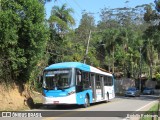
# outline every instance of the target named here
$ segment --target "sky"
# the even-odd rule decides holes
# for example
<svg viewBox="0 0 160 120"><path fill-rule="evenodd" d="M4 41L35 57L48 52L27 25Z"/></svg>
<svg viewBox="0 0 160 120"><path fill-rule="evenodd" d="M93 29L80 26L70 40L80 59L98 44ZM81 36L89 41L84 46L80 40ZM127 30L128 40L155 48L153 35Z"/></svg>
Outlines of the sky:
<svg viewBox="0 0 160 120"><path fill-rule="evenodd" d="M101 10L102 9L106 7L108 8L112 8L127 7L134 7L138 5L153 3L154 3L154 0L128 0L130 2L125 3L127 0L56 0L56 2L54 2L54 0L51 1L53 2L49 2L45 4L46 14L46 18L48 19L50 15L51 11L51 10L54 5L62 7L61 6L65 3L66 3L68 7L66 8L72 8L74 11L73 16L76 22L76 26L78 26L82 17L82 13L85 9L86 12L92 13L92 14L94 17L96 22L98 22L100 19L99 14Z"/></svg>

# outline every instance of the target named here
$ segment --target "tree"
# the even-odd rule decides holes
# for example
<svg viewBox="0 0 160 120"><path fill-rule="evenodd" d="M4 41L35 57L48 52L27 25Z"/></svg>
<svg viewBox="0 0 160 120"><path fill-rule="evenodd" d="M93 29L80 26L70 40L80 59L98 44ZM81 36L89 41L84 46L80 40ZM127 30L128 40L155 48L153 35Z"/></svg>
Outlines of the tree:
<svg viewBox="0 0 160 120"><path fill-rule="evenodd" d="M112 62L110 61L112 65L112 71L114 74L114 70L115 58L115 47L117 43L118 41L119 43L119 39L117 39L119 34L119 31L116 29L110 29L106 31L105 32L103 38L104 41L102 42L105 43L106 49L110 50L107 52L109 52L109 56L108 57L112 58Z"/></svg>
<svg viewBox="0 0 160 120"><path fill-rule="evenodd" d="M81 60L85 59L86 59L86 60L88 64L93 62L91 61L94 59L93 57L94 55L92 54L93 50L92 52L93 48L92 50L93 47L92 47L94 43L93 38L93 36L95 28L95 22L94 18L91 13L83 12L82 15L82 19L80 20L80 24L78 28L75 31L76 36L75 39L77 45L80 46L82 47L80 48L83 48L81 52L81 56L84 58ZM86 57L86 52L88 40L90 40L88 48L88 53ZM91 59L92 57L93 59Z"/></svg>
<svg viewBox="0 0 160 120"><path fill-rule="evenodd" d="M83 13L82 14L82 19L80 21L80 25L79 26L75 31L77 35L77 41L81 41L82 43L86 45L87 43L90 31L94 31L95 25L94 17L90 14L85 12Z"/></svg>
<svg viewBox="0 0 160 120"><path fill-rule="evenodd" d="M12 76L15 75L19 74L20 70L18 68L21 66L25 66L24 64L26 60L26 59L20 56L20 52L21 53L23 54L21 50L17 48L18 41L18 37L17 32L18 27L19 26L15 25L20 23L20 21L18 18L17 20L18 16L19 15L15 14L11 9L13 8L10 8L6 7L6 2L3 0L1 2L0 19L0 43L1 41L0 48L1 53L0 56L0 63L1 61L0 68L0 77L2 82L10 83L14 81L13 80ZM10 5L12 4L13 6L15 5L12 1L8 2L7 0L7 4ZM17 7L19 7L18 5ZM15 22L12 22L13 21Z"/></svg>
<svg viewBox="0 0 160 120"><path fill-rule="evenodd" d="M69 31L69 28L73 25L75 25L75 23L74 19L71 14L72 12L73 14L73 9L69 8L67 8L67 4L63 4L61 7L57 6L55 6L52 8L51 15L49 19L49 22L52 27L56 29L54 30L57 30L58 34L62 33L63 35L68 29Z"/></svg>
<svg viewBox="0 0 160 120"><path fill-rule="evenodd" d="M72 27L75 23L75 21L71 14L73 13L73 10L71 8L67 8L67 5L65 4L64 3L61 7L57 6L55 6L52 8L51 15L48 21L50 26L50 39L47 46L48 46L47 52L48 52L50 56L49 60L49 64L52 64L57 62L64 61L64 54L67 48L66 44L67 38L66 39L68 33L73 31L71 31L71 25Z"/></svg>
<svg viewBox="0 0 160 120"><path fill-rule="evenodd" d="M126 75L131 76L131 75L137 78L137 76L135 76L139 74L140 55L139 46L141 46L143 42L142 43L143 38L142 40L143 31L145 31L148 26L144 20L143 19L144 10L143 10L146 5L140 5L133 8L124 7L122 8L117 8L111 9L105 8L101 10L101 21L98 22L97 29L102 32L98 33L97 34L100 44L105 44L105 48L103 52L102 56L106 56L106 57L101 59L101 61L105 61L103 59L107 62L101 62L101 65L103 63L103 67L108 66L109 67L105 67L110 70L112 65L112 70L116 72L117 71L123 71L125 76ZM102 51L102 45L98 50L99 52ZM96 58L99 59L100 57ZM113 69L116 68L115 70Z"/></svg>
<svg viewBox="0 0 160 120"><path fill-rule="evenodd" d="M153 7L149 5L145 8L146 11L144 15L144 20L148 22L149 24L150 22L150 25L146 30L144 33L144 36L143 36L145 40L145 53L146 59L145 59L149 66L150 73L150 77L152 80L152 74L156 72L156 68L158 65L158 61L160 61L158 55L159 57L160 52L160 48L158 44L160 43L159 37L160 38L159 34L160 28L159 30L160 26L160 21L159 23L160 18L159 13L158 15L159 9L158 11L159 1L156 0L155 2L156 6L156 10L153 10Z"/></svg>
<svg viewBox="0 0 160 120"><path fill-rule="evenodd" d="M160 80L160 73L156 73L156 78L159 82Z"/></svg>
<svg viewBox="0 0 160 120"><path fill-rule="evenodd" d="M45 13L43 4L41 3L37 0L26 0L28 1L18 0L10 1L2 0L1 3L1 8L0 15L1 13L0 29L1 33L0 38L2 45L1 43L0 50L2 51L1 58L2 63L4 67L0 69L4 70L6 66L6 68L9 68L5 70L8 71L1 75L4 76L7 72L10 77L9 81L10 80L14 80L19 81L18 83L24 82L25 83L31 80L31 81L35 79L36 79L38 73L37 68L41 66L42 59L43 59L46 47L46 45L48 38L48 29L45 23Z"/></svg>
<svg viewBox="0 0 160 120"><path fill-rule="evenodd" d="M155 0L156 7L155 7L158 12L160 12L160 0Z"/></svg>

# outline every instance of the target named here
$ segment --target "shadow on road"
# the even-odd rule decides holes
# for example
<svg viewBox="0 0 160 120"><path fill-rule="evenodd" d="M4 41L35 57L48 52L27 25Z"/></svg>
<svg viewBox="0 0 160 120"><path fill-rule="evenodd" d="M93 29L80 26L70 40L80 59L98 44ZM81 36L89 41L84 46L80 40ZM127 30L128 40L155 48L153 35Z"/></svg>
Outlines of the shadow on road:
<svg viewBox="0 0 160 120"><path fill-rule="evenodd" d="M35 103L35 105L34 109L47 110L71 110L75 109L73 110L81 108L83 108L79 105L53 105L55 104L51 105L45 105L41 103Z"/></svg>
<svg viewBox="0 0 160 120"><path fill-rule="evenodd" d="M61 110L59 111L64 110L74 110L79 109L84 107L81 105L53 105L55 104L49 105L44 105L41 103L36 103L35 102L34 107L33 109L46 110L59 110L57 111ZM127 97L121 96L117 96L113 99L109 101L111 102L116 101L124 99L137 100L142 100L149 101L158 100L159 98L159 96L155 95L142 95L139 97ZM99 102L97 103L92 103L91 106L95 106L100 104L103 105L101 104L106 104L106 102Z"/></svg>
<svg viewBox="0 0 160 120"><path fill-rule="evenodd" d="M41 103L35 103L34 108L34 109L47 110L74 110L79 109L84 107L81 105L44 105ZM104 104L107 102L96 102L98 103L93 103L89 106L95 106L100 104Z"/></svg>

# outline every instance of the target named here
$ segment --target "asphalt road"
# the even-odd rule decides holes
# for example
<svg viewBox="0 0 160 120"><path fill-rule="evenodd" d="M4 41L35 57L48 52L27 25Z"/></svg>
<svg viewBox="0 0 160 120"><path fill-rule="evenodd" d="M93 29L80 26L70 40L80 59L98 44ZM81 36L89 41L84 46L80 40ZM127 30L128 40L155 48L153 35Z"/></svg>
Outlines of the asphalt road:
<svg viewBox="0 0 160 120"><path fill-rule="evenodd" d="M149 109L155 102L157 102L159 97L157 96L146 96L142 95L141 97L117 97L111 100L110 102L106 103L103 102L94 104L87 108L83 108L79 106L69 106L71 105L66 106L62 106L57 108L52 106L47 108L44 106L38 109L34 109L28 112L36 112L43 113L40 115L44 116L45 115L48 117L36 118L26 118L26 120L68 120L110 120L126 120L127 114L129 115L136 114L142 114L137 111L145 111ZM11 119L13 120L17 120L17 117L13 118ZM10 119L8 118L3 118L3 120L7 119L8 120Z"/></svg>

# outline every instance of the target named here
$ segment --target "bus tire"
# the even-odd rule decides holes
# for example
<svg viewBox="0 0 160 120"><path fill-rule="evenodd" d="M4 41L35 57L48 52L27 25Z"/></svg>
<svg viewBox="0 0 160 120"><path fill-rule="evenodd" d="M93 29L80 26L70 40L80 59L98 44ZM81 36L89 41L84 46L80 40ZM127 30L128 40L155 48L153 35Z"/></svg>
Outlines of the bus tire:
<svg viewBox="0 0 160 120"><path fill-rule="evenodd" d="M85 103L83 105L84 108L86 108L90 106L89 98L87 94L85 97Z"/></svg>

